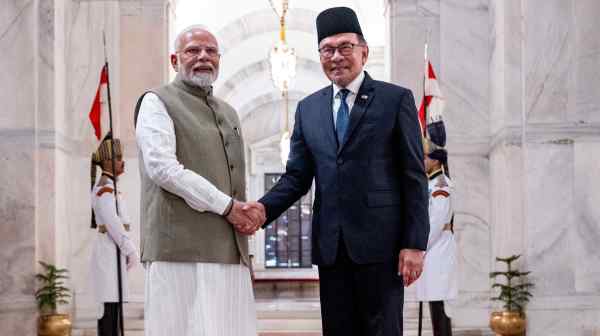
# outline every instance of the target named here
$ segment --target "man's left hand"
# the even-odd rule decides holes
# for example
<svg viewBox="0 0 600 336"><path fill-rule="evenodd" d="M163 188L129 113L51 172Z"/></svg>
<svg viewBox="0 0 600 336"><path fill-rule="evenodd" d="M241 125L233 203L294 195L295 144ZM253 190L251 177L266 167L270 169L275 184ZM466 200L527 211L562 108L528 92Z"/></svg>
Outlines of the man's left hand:
<svg viewBox="0 0 600 336"><path fill-rule="evenodd" d="M424 251L413 249L404 249L400 251L399 259L398 272L398 276L402 276L405 288L409 286L417 280L421 274L423 269Z"/></svg>

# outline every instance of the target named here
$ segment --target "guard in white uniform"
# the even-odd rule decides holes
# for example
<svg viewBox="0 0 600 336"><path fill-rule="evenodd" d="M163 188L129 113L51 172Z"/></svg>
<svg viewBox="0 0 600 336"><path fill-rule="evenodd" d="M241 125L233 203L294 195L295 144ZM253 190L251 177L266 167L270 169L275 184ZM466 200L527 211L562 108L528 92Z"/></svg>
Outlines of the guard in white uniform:
<svg viewBox="0 0 600 336"><path fill-rule="evenodd" d="M452 200L453 184L449 177L446 150L431 145L431 149L425 158L425 166L429 179L429 203L430 231L422 276L416 281L417 300L429 302L430 312L434 336L452 336L451 322L444 309L444 301L456 298L458 292L457 275L457 250L453 227L453 213Z"/></svg>
<svg viewBox="0 0 600 336"><path fill-rule="evenodd" d="M131 269L139 260L138 254L134 245L129 236L131 222L125 211L121 191L118 196L118 202L115 201L115 179L124 172L124 162L122 158L122 148L118 139L114 139L116 160L114 173L112 163L111 142L107 136L103 141L96 152L92 154L92 166L91 170L92 184L91 198L92 212L92 228L97 230L91 255L90 268L90 278L93 294L97 305L98 331L98 336L119 336L119 325L118 321L119 311L118 298L117 245L120 249L121 267L121 278L123 301L127 301L127 270ZM97 165L103 170L100 179L95 183ZM117 211L117 202L119 211Z"/></svg>

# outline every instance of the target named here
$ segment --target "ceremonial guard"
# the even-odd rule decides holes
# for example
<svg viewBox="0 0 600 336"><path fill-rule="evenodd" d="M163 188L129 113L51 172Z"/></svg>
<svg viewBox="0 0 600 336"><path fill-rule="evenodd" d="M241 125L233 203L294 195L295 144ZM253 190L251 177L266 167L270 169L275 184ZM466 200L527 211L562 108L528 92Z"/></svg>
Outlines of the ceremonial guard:
<svg viewBox="0 0 600 336"><path fill-rule="evenodd" d="M115 201L115 181L124 171L124 164L121 145L119 139L111 140L109 134L102 142L96 152L92 154L91 172L92 186L91 194L92 216L92 228L97 230L91 254L91 265L90 274L93 294L97 306L98 330L98 336L117 336L119 331L119 286L122 286L123 301L127 301L127 270L131 269L138 261L139 257L133 242L128 235L130 230L131 221L125 212L125 208L120 191ZM118 275L117 246L120 250L120 258L121 276ZM96 173L98 165L102 170L101 175L96 184ZM115 163L112 162L113 152L115 157ZM114 151L111 147L114 142Z"/></svg>
<svg viewBox="0 0 600 336"><path fill-rule="evenodd" d="M454 216L452 198L453 188L448 165L448 155L446 149L446 132L443 114L445 103L432 65L427 56L427 42L425 48L425 67L423 85L423 100L418 112L423 138L425 168L428 178L428 185L429 203L428 207L430 228L424 262L423 273L416 283L417 298L419 305L418 336L422 333L423 301L429 302L430 313L434 336L452 336L451 322L447 311L444 306L444 301L455 299L458 293L457 276L457 250L454 233L453 222Z"/></svg>
<svg viewBox="0 0 600 336"><path fill-rule="evenodd" d="M428 176L430 230L427 250L425 256L424 269L422 275L416 282L417 300L429 302L430 312L434 336L452 336L451 322L444 307L444 301L456 298L458 291L456 265L457 267L457 250L453 226L453 206L452 202L453 184L449 176L446 150L438 146L429 139L425 139L425 166Z"/></svg>

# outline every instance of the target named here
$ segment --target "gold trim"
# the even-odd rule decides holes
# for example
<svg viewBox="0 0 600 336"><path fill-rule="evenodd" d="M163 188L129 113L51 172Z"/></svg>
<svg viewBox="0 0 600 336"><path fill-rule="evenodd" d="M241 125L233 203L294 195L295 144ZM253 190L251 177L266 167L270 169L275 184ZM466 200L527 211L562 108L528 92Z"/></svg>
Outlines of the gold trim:
<svg viewBox="0 0 600 336"><path fill-rule="evenodd" d="M428 174L427 175L428 178L432 178L430 177L438 173L439 172L443 172L443 169L440 168Z"/></svg>
<svg viewBox="0 0 600 336"><path fill-rule="evenodd" d="M99 225L98 226L98 232L102 234L104 234L108 232L106 226L107 225L101 224ZM129 232L130 230L130 224L123 224L125 231Z"/></svg>

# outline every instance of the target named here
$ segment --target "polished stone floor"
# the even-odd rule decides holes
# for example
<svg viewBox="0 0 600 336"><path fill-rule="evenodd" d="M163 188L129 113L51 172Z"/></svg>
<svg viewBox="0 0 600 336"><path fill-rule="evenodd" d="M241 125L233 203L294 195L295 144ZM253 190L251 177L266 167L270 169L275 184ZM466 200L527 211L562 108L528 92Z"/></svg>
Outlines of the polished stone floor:
<svg viewBox="0 0 600 336"><path fill-rule="evenodd" d="M321 329L320 311L318 299L312 298L301 299L279 298L277 299L257 299L257 312L259 336L322 336ZM143 309L142 305L129 304L126 310L125 336L144 336ZM417 314L416 309L406 309L404 313L404 336L417 336ZM72 336L96 336L95 321L89 321L85 323L80 322L75 324ZM479 330L454 328L453 336L494 336L490 330ZM425 318L423 322L423 336L432 336L429 318Z"/></svg>

